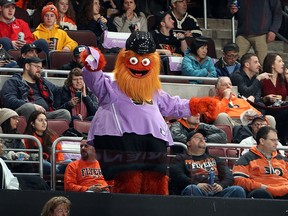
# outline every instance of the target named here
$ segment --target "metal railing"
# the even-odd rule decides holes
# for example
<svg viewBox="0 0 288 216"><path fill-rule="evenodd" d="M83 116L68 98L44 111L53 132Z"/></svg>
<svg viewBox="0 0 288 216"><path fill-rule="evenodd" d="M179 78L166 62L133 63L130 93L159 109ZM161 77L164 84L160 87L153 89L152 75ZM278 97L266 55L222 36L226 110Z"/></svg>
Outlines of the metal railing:
<svg viewBox="0 0 288 216"><path fill-rule="evenodd" d="M75 152L77 151L68 150L70 151L64 150L56 150L56 146L59 142L64 141L68 141L79 142L84 138L82 137L58 137L53 143L51 149L51 155L52 159L51 164L51 179L50 184L51 190L55 191L56 187L56 163L57 165L56 158L56 153L79 153L79 151ZM80 146L79 147L80 149Z"/></svg>
<svg viewBox="0 0 288 216"><path fill-rule="evenodd" d="M24 163L39 164L39 175L42 179L43 177L43 151L42 146L39 140L35 137L31 135L17 134L0 134L0 138L13 139L28 139L32 140L37 144L38 148L39 149L23 149L9 148L5 148L4 151L15 151L34 152L38 153L38 160L36 161L28 161L8 160L4 160L6 164L7 163ZM12 174L31 175L36 175L36 173L14 173Z"/></svg>
<svg viewBox="0 0 288 216"><path fill-rule="evenodd" d="M216 83L217 78L202 77L190 76L169 75L159 75L160 80L161 79L169 80L190 81L188 80L202 81L207 81L212 83ZM66 70L59 70L43 69L43 77L45 78L49 77L50 74L57 74L64 75L68 75L70 71ZM6 72L21 73L23 70L19 68L4 68L0 67L0 72ZM113 79L113 73L109 72L104 72L105 74L111 76Z"/></svg>

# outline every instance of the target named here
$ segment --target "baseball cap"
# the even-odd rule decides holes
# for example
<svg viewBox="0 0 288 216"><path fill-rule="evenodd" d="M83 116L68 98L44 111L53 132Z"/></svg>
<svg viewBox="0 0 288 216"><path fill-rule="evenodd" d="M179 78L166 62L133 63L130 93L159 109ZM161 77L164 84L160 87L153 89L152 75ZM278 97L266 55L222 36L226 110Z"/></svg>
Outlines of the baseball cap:
<svg viewBox="0 0 288 216"><path fill-rule="evenodd" d="M202 129L197 129L199 130L195 130L189 133L187 137L186 142L187 142L197 133L198 133L202 134L205 138L207 135L206 131Z"/></svg>
<svg viewBox="0 0 288 216"><path fill-rule="evenodd" d="M34 49L38 52L36 53L40 53L42 51L39 47L38 49L35 44L25 44L21 49L21 54L26 53Z"/></svg>
<svg viewBox="0 0 288 216"><path fill-rule="evenodd" d="M0 6L5 6L11 4L16 4L15 1L16 0L1 0L0 2Z"/></svg>
<svg viewBox="0 0 288 216"><path fill-rule="evenodd" d="M82 51L83 51L88 47L84 45L80 45L76 47L73 51L74 58L75 57L76 57L80 55Z"/></svg>
<svg viewBox="0 0 288 216"><path fill-rule="evenodd" d="M164 19L165 16L171 12L170 10L166 11L159 11L159 12L155 14L155 21L157 26L160 26L160 22Z"/></svg>
<svg viewBox="0 0 288 216"><path fill-rule="evenodd" d="M43 61L44 60L37 57L31 57L29 58L25 58L24 63L24 64L29 63L27 64L32 63L38 63Z"/></svg>

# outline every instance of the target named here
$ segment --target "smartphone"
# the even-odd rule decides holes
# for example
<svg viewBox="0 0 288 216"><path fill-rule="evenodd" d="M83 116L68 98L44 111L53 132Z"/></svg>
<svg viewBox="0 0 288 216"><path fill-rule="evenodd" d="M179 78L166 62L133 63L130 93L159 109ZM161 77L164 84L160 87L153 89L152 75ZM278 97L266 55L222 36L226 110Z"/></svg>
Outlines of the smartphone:
<svg viewBox="0 0 288 216"><path fill-rule="evenodd" d="M81 100L82 92L80 91L76 91L75 93L75 97L76 97L80 98L78 99Z"/></svg>

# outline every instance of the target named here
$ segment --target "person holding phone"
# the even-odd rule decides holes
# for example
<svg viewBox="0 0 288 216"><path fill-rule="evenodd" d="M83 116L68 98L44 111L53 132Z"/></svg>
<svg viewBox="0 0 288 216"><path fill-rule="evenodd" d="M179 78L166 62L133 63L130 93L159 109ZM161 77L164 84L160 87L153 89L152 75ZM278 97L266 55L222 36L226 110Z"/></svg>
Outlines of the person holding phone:
<svg viewBox="0 0 288 216"><path fill-rule="evenodd" d="M72 118L72 124L74 119L87 120L91 121L98 108L98 101L95 95L93 95L91 91L85 86L82 75L82 70L79 68L73 68L68 75L68 77L65 81L65 83L62 89L60 108L66 109L70 111Z"/></svg>

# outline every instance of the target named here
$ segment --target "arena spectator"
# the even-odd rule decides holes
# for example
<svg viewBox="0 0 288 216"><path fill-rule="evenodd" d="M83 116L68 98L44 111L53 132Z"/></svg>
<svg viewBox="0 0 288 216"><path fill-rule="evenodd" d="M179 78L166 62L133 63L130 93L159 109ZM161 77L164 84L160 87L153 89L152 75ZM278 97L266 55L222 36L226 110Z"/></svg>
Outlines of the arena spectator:
<svg viewBox="0 0 288 216"><path fill-rule="evenodd" d="M11 49L15 49L19 50L27 43L33 43L44 51L48 52L48 44L45 40L41 39L35 41L29 27L28 23L20 19L16 18L15 17L15 0L1 0L0 3L0 44L2 44L4 49L7 51ZM22 36L18 38L19 34L19 33L23 35Z"/></svg>
<svg viewBox="0 0 288 216"><path fill-rule="evenodd" d="M41 212L41 216L54 216L66 215L70 215L70 212L71 202L68 198L61 196L57 196L53 197L46 202Z"/></svg>
<svg viewBox="0 0 288 216"><path fill-rule="evenodd" d="M101 6L99 0L89 0L91 1L87 1L83 2L82 8L80 12L78 14L77 21L77 25L79 30L89 30L93 32L96 36L97 37L97 41L100 45L100 39L103 32L108 29L107 24L108 20L100 13Z"/></svg>
<svg viewBox="0 0 288 216"><path fill-rule="evenodd" d="M96 97L86 86L82 76L82 70L79 68L75 68L70 71L63 87L62 86L61 99L61 104L60 108L67 109L70 113L72 117L71 125L74 119L87 120L91 121L96 112L98 108L98 101Z"/></svg>
<svg viewBox="0 0 288 216"><path fill-rule="evenodd" d="M276 198L287 199L288 191L288 186L287 182L288 177L287 168L287 161L281 154L277 153L276 148L278 144L278 139L277 132L275 129L268 126L260 128L256 136L257 146L253 146L248 153L244 154L236 163L233 168L233 173L235 184L244 188L245 192L246 190L249 198L264 198L271 199Z"/></svg>
<svg viewBox="0 0 288 216"><path fill-rule="evenodd" d="M208 41L203 37L198 37L192 41L190 49L189 48L186 52L185 50L184 57L182 63L182 75L188 76L207 77L216 77L216 70L214 66L214 64L212 60L208 55L207 57L208 47ZM192 83L196 81L191 81ZM200 83L199 80L198 83Z"/></svg>
<svg viewBox="0 0 288 216"><path fill-rule="evenodd" d="M48 119L65 119L70 123L71 117L69 111L62 109L56 110L55 107L60 103L60 99L55 98L60 96L61 88L41 77L42 65L42 60L37 57L26 58L25 60L22 74L14 74L12 77L5 81L1 91L1 96L3 103L3 107L9 108L16 111L20 115L25 116L27 120L33 111L38 110L46 113Z"/></svg>
<svg viewBox="0 0 288 216"><path fill-rule="evenodd" d="M270 79L271 75L272 74L266 73L262 73L258 76L259 72L261 66L257 56L255 54L249 53L245 53L241 58L241 67L240 71L237 71L232 74L231 74L230 78L233 86L237 86L238 88L238 92L249 100L253 102L263 104L261 97L261 86L260 81L266 79Z"/></svg>
<svg viewBox="0 0 288 216"><path fill-rule="evenodd" d="M0 141L0 146L2 154L0 152L0 157L1 157L7 160L13 160L13 161L17 160L21 161L25 160L25 161L29 160L29 155L26 153L22 151L16 151L16 152L12 150L10 151L5 150L6 148L21 149L25 149L25 146L23 140L19 139L11 138L1 138ZM17 126L19 121L18 120L18 114L14 111L10 109L6 108L2 108L1 110L0 108L0 134L18 134ZM25 163L10 163L12 164L7 163L7 164L12 172L24 172L26 173L33 172L33 168L32 168L31 164Z"/></svg>
<svg viewBox="0 0 288 216"><path fill-rule="evenodd" d="M175 29L179 30L184 32L186 38L187 37L197 37L202 35L202 32L199 26L196 18L195 18L191 15L187 13L187 1L185 0L171 0L171 6L172 10L171 14L173 19L175 22Z"/></svg>
<svg viewBox="0 0 288 216"><path fill-rule="evenodd" d="M24 45L21 49L21 56L18 58L17 63L20 68L23 68L23 65L26 58L34 57L38 57L38 55L41 51L41 49L39 48L34 44L33 43L29 44L28 43Z"/></svg>
<svg viewBox="0 0 288 216"><path fill-rule="evenodd" d="M64 185L65 191L70 191L87 192L85 191L94 192L109 192L108 185L103 176L101 170L99 163L96 159L96 155L95 148L92 146L87 144L87 141L83 140L80 145L80 149L81 159L74 161L67 166L64 177Z"/></svg>
<svg viewBox="0 0 288 216"><path fill-rule="evenodd" d="M138 10L136 5L135 0L121 0L121 4L122 6L123 7L119 8L119 13L118 15L114 17L113 22L118 32L125 32L130 33L136 31L136 30L143 31L147 32L147 21L146 17L144 13Z"/></svg>
<svg viewBox="0 0 288 216"><path fill-rule="evenodd" d="M75 13L71 0L55 0L54 3L56 7L58 10L58 17L57 22L62 30L77 30L77 26L75 22L76 20Z"/></svg>
<svg viewBox="0 0 288 216"><path fill-rule="evenodd" d="M82 45L80 45L76 47L73 51L73 53L74 59L70 61L70 62L59 67L59 70L71 70L77 67L80 68L84 67L83 66L82 62L81 64L80 56L81 52L85 50L86 46Z"/></svg>
<svg viewBox="0 0 288 216"><path fill-rule="evenodd" d="M251 122L255 115L261 115L261 112L256 109L251 105L244 99L240 98L233 94L232 89L232 85L231 81L229 77L219 77L215 85L215 90L216 94L213 98L219 100L219 102L216 108L218 111L218 116L209 116L208 114L204 114L205 120L209 122L213 122L218 125L228 125L232 130L235 125L246 125ZM275 127L275 119L271 116L266 116L268 121L271 126Z"/></svg>
<svg viewBox="0 0 288 216"><path fill-rule="evenodd" d="M263 71L269 74L269 79L261 80L261 86L262 92L261 97L262 95L264 103L268 106L272 105L276 102L285 101L288 94L288 90L287 83L288 85L287 76L288 70L284 68L284 63L282 58L279 54L275 53L268 53L264 60L263 67ZM266 110L266 114L272 115L276 121L276 129L278 130L278 134L280 141L283 145L287 145L288 132L286 126L286 121L288 118L288 110L286 108L274 110L270 109Z"/></svg>
<svg viewBox="0 0 288 216"><path fill-rule="evenodd" d="M2 44L0 44L0 67L12 68L16 67L16 68L18 67L17 63L11 55L4 49Z"/></svg>
<svg viewBox="0 0 288 216"><path fill-rule="evenodd" d="M240 142L240 145L245 145L250 146L255 145L257 144L255 138L256 140L256 135L260 128L268 125L268 124L264 116L258 116L258 115L254 117L252 121L249 125L249 128L251 128L251 131L253 135L248 137L244 139ZM241 156L250 150L246 148L241 152ZM285 152L283 151L278 151L284 156L285 156ZM283 145L279 142L278 141L278 146L282 146Z"/></svg>
<svg viewBox="0 0 288 216"><path fill-rule="evenodd" d="M223 47L223 51L222 56L214 65L216 69L217 77L224 76L230 77L230 75L234 72L239 70L240 68L240 64L237 60L239 57L239 48L237 44L233 43L228 43Z"/></svg>
<svg viewBox="0 0 288 216"><path fill-rule="evenodd" d="M281 25L282 19L282 10L280 0L269 0L265 1L259 0L255 0L247 2L246 0L237 0L238 5L230 4L230 10L233 15L234 13L238 22L237 29L236 42L240 48L240 52L239 53L240 57L249 51L252 45L255 52L259 59L260 64L262 65L268 49L268 43L274 41L277 33ZM229 3L234 2L230 0Z"/></svg>
<svg viewBox="0 0 288 216"><path fill-rule="evenodd" d="M47 118L44 112L36 110L37 111L32 112L27 122L27 125L25 130L25 134L34 136L35 137L39 140L42 146L43 150L43 173L47 175L51 174L51 167L52 163L51 158L52 158L51 153L52 149L51 148L53 143L58 137L58 135L53 131L48 128ZM25 139L25 145L27 149L34 149L39 147L37 145L33 140L29 139ZM67 164L56 164L56 173L59 173L64 174ZM56 153L56 162L64 162L65 158L63 153ZM56 150L62 150L62 146L59 142L56 146ZM71 160L69 159L65 161L66 163L71 162ZM36 153L31 153L32 157L33 159L33 154L35 154Z"/></svg>
<svg viewBox="0 0 288 216"><path fill-rule="evenodd" d="M183 56L183 54L187 49L187 43L185 39L185 35L183 33L179 32L173 32L174 26L174 22L169 12L160 11L160 12L156 14L156 21L158 28L150 32L155 42L156 46L156 50L159 54L170 55L178 55Z"/></svg>
<svg viewBox="0 0 288 216"><path fill-rule="evenodd" d="M170 187L174 192L176 194L180 194L186 196L202 196L225 197L233 197L242 198L246 197L245 191L240 186L233 186L233 177L230 170L223 160L215 156L212 156L206 153L206 132L202 130L197 130L190 133L187 138L187 142L188 152L176 156L176 158L172 158L170 172ZM210 176L212 172L213 176Z"/></svg>
<svg viewBox="0 0 288 216"><path fill-rule="evenodd" d="M41 38L46 40L49 44L49 49L53 51L54 50L69 52L69 51L73 51L76 46L78 45L76 41L72 40L64 30L60 29L58 25L57 26L56 21L58 17L58 12L57 8L53 5L54 4L50 2L45 6L43 7L42 11L41 16L43 23L40 23L40 24L33 33L35 39L37 39ZM49 56L49 54L46 55Z"/></svg>
<svg viewBox="0 0 288 216"><path fill-rule="evenodd" d="M186 118L181 118L180 120L179 118L177 122L171 124L170 129L172 135L173 141L181 142L185 144L186 144L188 134L193 131L200 129L205 131L206 133L207 142L218 143L226 143L226 139L227 139L225 132L213 125L200 122L200 114L199 114L195 116L190 116Z"/></svg>

